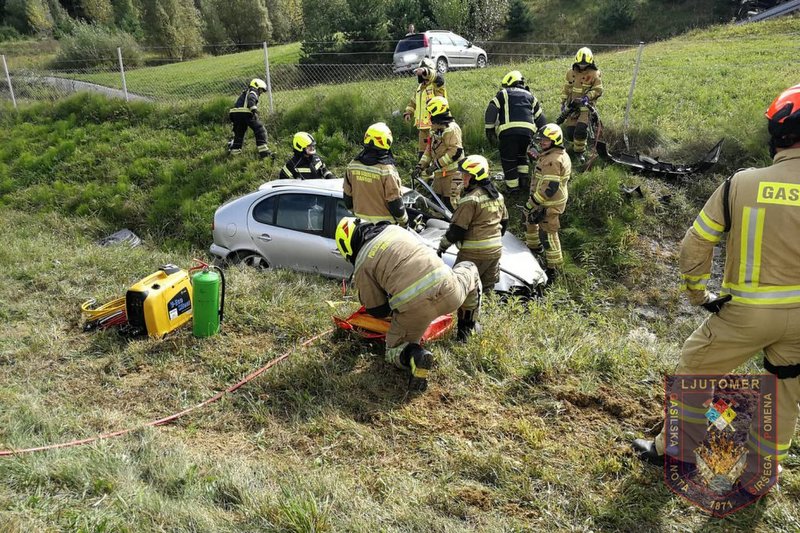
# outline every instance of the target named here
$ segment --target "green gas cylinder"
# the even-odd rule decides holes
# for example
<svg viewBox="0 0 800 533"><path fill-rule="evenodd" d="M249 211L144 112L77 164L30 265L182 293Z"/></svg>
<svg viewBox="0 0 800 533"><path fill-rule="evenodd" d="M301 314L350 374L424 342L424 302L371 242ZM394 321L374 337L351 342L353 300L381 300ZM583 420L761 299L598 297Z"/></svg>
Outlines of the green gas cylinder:
<svg viewBox="0 0 800 533"><path fill-rule="evenodd" d="M193 333L195 337L202 338L212 336L219 332L221 322L223 318L225 287L225 280L221 269L214 266L206 266L192 276L193 294Z"/></svg>

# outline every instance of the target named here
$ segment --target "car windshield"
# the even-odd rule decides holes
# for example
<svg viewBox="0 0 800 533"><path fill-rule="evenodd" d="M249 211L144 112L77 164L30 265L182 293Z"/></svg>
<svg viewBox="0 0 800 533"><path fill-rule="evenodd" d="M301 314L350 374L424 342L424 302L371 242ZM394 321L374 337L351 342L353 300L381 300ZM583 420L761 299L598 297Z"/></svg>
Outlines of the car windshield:
<svg viewBox="0 0 800 533"><path fill-rule="evenodd" d="M395 53L400 53L425 47L423 34L416 34L400 40L397 45Z"/></svg>

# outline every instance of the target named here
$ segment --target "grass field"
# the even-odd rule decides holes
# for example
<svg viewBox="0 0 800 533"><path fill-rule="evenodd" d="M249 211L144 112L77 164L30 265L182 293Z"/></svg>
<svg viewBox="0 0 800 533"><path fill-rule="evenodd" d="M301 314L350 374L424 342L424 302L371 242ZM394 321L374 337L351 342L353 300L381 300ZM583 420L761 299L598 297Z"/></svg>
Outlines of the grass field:
<svg viewBox="0 0 800 533"><path fill-rule="evenodd" d="M659 67L640 72L632 134L641 147L687 159L726 135L728 142L718 171L683 185L642 178L604 164L574 176L562 235L568 262L566 274L544 301L529 303L488 298L482 319L485 334L461 346L449 338L434 344L437 364L427 393L407 396L404 376L385 365L374 349L347 337L327 336L234 394L169 426L79 448L0 459L0 531L784 531L800 530L800 448L794 443L780 485L757 504L722 520L711 519L667 490L658 469L641 464L628 450L631 438L651 434L660 422L662 376L673 369L681 343L704 316L681 301L677 288L677 241L711 190L734 168L768 160L762 112L776 93L797 81L794 65L778 58L775 49L796 50L797 18L759 25L715 29L647 47L643 64ZM82 95L51 105L33 105L0 114L0 259L5 277L0 293L0 449L42 445L137 425L196 404L299 342L331 327L329 300L343 314L357 304L338 282L281 271L227 270L229 289L223 335L199 341L186 328L162 340L128 340L112 332L82 333L79 304L89 297L107 301L167 261L188 267L193 257L205 257L214 207L274 176L282 161L258 163L249 137L246 158L225 157L227 98L176 106L120 103ZM386 117L395 132L396 155L405 174L413 167L414 131L389 114L411 94L409 79L394 82L398 96L379 83L307 89L268 120L273 145L288 153L288 139L299 128L312 131L337 174L355 152L361 132L371 121ZM504 68L448 74L448 83L468 149L498 159L482 139L481 114ZM566 65L558 61L523 65L536 90L551 110ZM610 74L601 107L611 137L618 138L628 81ZM93 242L125 225L144 237L146 245L132 250L100 247ZM609 74L633 63L634 50L599 55ZM633 201L620 192L620 185L643 184L646 198ZM512 209L515 233L521 230L516 210Z"/></svg>

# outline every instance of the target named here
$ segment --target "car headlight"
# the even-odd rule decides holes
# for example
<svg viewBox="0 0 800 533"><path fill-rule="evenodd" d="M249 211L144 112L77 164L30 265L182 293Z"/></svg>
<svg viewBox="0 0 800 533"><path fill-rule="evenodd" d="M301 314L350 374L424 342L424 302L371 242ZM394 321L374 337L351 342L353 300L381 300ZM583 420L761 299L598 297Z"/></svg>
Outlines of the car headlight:
<svg viewBox="0 0 800 533"><path fill-rule="evenodd" d="M408 53L403 55L403 60L407 63L411 63L417 60L418 59L418 55L413 53Z"/></svg>

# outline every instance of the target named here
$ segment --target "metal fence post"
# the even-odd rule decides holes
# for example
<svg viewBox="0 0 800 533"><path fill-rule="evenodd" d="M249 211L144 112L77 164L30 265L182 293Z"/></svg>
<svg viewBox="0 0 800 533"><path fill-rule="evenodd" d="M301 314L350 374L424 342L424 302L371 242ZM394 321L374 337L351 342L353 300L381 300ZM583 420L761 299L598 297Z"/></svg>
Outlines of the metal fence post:
<svg viewBox="0 0 800 533"><path fill-rule="evenodd" d="M125 97L126 102L130 101L129 100L125 75L123 61L121 51L121 47L117 48L119 64L123 90Z"/></svg>
<svg viewBox="0 0 800 533"><path fill-rule="evenodd" d="M270 71L267 42L265 41L263 44L265 67L267 89L269 97L269 104L270 112L274 111L273 97L271 84Z"/></svg>
<svg viewBox="0 0 800 533"><path fill-rule="evenodd" d="M628 136L629 115L636 83L641 60L641 58L644 46L644 42L640 42L638 48L636 60L631 84L627 101L623 127L623 136L626 150L630 150Z"/></svg>
<svg viewBox="0 0 800 533"><path fill-rule="evenodd" d="M17 109L17 105L14 93L9 71L7 66L6 57L5 55L2 55L2 60L5 74L14 108Z"/></svg>

